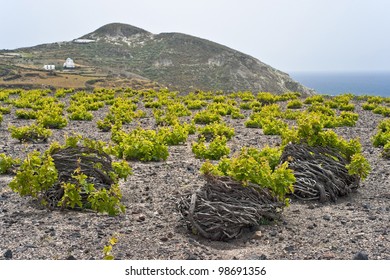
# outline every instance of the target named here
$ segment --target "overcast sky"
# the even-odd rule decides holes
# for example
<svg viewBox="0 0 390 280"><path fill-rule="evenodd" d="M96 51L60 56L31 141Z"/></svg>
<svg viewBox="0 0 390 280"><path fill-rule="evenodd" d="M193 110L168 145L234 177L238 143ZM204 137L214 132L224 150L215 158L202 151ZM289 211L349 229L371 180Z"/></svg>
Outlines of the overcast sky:
<svg viewBox="0 0 390 280"><path fill-rule="evenodd" d="M38 44L72 40L92 31L107 23L118 22L130 24L147 30L155 34L163 32L180 32L211 40L253 56L274 67L287 72L304 71L390 71L390 0L216 0L66 0L62 1L52 0L0 0L0 49L12 49L20 47L33 46Z"/></svg>

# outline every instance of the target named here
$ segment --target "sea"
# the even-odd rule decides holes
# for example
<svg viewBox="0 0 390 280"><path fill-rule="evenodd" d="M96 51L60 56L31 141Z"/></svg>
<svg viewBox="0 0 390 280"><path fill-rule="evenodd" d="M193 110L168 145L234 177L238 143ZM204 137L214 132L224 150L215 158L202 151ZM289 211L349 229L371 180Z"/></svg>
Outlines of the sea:
<svg viewBox="0 0 390 280"><path fill-rule="evenodd" d="M377 96L390 97L390 71L388 72L290 72L289 74L293 79L309 88L313 89L320 94L337 95L345 93L351 93L357 95L373 95Z"/></svg>

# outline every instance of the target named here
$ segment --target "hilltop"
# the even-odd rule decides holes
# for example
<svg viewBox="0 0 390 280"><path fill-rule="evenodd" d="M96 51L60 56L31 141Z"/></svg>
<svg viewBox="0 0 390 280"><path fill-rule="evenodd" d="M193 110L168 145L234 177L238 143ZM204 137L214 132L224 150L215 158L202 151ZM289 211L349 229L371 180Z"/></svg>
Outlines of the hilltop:
<svg viewBox="0 0 390 280"><path fill-rule="evenodd" d="M101 27L94 31L69 42L60 42L7 51L0 51L0 64L18 67L14 72L4 74L0 71L0 86L9 86L10 81L16 85L24 76L24 69L42 69L44 64L55 64L58 75L64 61L67 57L73 58L78 68L72 73L80 75L85 78L83 82L89 86L110 85L106 80L111 78L111 83L115 86L118 79L122 82L118 85L126 85L131 82L149 86L153 88L159 85L186 92L198 89L232 91L248 90L256 92L261 91L267 91L277 93L292 91L310 95L312 91L291 79L289 75L270 66L253 57L211 41L180 33L169 33L153 34L143 29L125 24L113 23ZM36 83L42 83L43 78Z"/></svg>

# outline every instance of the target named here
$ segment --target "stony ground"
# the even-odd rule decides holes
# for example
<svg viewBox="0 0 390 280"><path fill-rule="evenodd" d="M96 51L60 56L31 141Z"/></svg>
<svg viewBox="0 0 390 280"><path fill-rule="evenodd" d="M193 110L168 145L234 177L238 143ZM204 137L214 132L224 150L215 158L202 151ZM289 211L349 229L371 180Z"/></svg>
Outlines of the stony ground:
<svg viewBox="0 0 390 280"><path fill-rule="evenodd" d="M203 185L204 181L198 171L203 161L194 158L191 149L191 142L197 137L192 135L185 145L169 147L170 155L166 162L149 163L131 162L134 174L121 184L126 213L116 217L90 212L62 211L51 211L41 207L30 198L22 198L10 190L8 183L12 180L12 176L0 176L0 259L102 259L104 247L113 235L119 239L112 252L116 259L336 259L352 259L358 256L371 259L390 259L390 161L380 158L380 149L373 147L369 138L375 134L376 127L382 117L362 110L359 104L356 111L361 115L357 126L352 128L340 128L335 130L347 139L360 136L365 156L369 159L373 170L357 191L335 203L320 204L315 202L303 203L293 199L291 206L284 211L282 220L268 225L263 225L239 239L228 242L209 241L188 232L176 209L176 203L181 194L188 189L195 189ZM229 143L233 153L243 146L254 146L258 147L278 145L280 137L263 135L262 130L245 128L242 120L226 120L235 127L236 135ZM20 144L9 136L7 129L9 124L21 125L29 122L14 119L13 115L4 115L4 119L0 127L0 152L19 157L34 149L44 151L49 144ZM62 141L65 133L77 132L96 139L109 140L110 133L98 132L95 121L103 116L104 111L97 111L93 122L80 122L72 121L65 129L55 131L50 140ZM151 118L142 120L144 127L154 127Z"/></svg>

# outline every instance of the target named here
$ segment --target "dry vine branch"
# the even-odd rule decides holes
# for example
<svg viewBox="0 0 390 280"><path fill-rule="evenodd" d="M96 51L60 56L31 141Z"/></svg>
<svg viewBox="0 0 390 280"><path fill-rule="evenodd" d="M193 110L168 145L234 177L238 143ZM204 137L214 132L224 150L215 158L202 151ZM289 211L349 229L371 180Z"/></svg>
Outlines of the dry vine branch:
<svg viewBox="0 0 390 280"><path fill-rule="evenodd" d="M88 147L76 146L78 147L69 147L53 151L51 155L54 161L55 166L58 172L58 183L45 192L45 198L51 208L55 208L61 199L64 193L61 183L77 183L76 179L72 177L76 169L80 168L80 172L88 176L87 183L93 183L96 189L103 189L101 188L109 189L114 182L108 174L112 171L111 159L109 155Z"/></svg>
<svg viewBox="0 0 390 280"><path fill-rule="evenodd" d="M208 175L206 177L206 184L195 192L184 195L181 199L178 205L180 211L190 230L206 238L213 240L226 240L236 238L242 234L244 229L257 225L262 221L267 220L274 220L280 218L280 210L284 205L272 196L269 191L253 184L245 187L239 182L235 181L229 177L219 177Z"/></svg>
<svg viewBox="0 0 390 280"><path fill-rule="evenodd" d="M346 195L359 186L359 177L355 176L349 175L346 166L347 162L338 152L331 148L327 147L312 147L305 144L290 144L285 147L280 162L289 161L289 166L294 172L296 179L293 195L299 199L306 200L320 200L322 203L329 200L336 201L338 197Z"/></svg>

